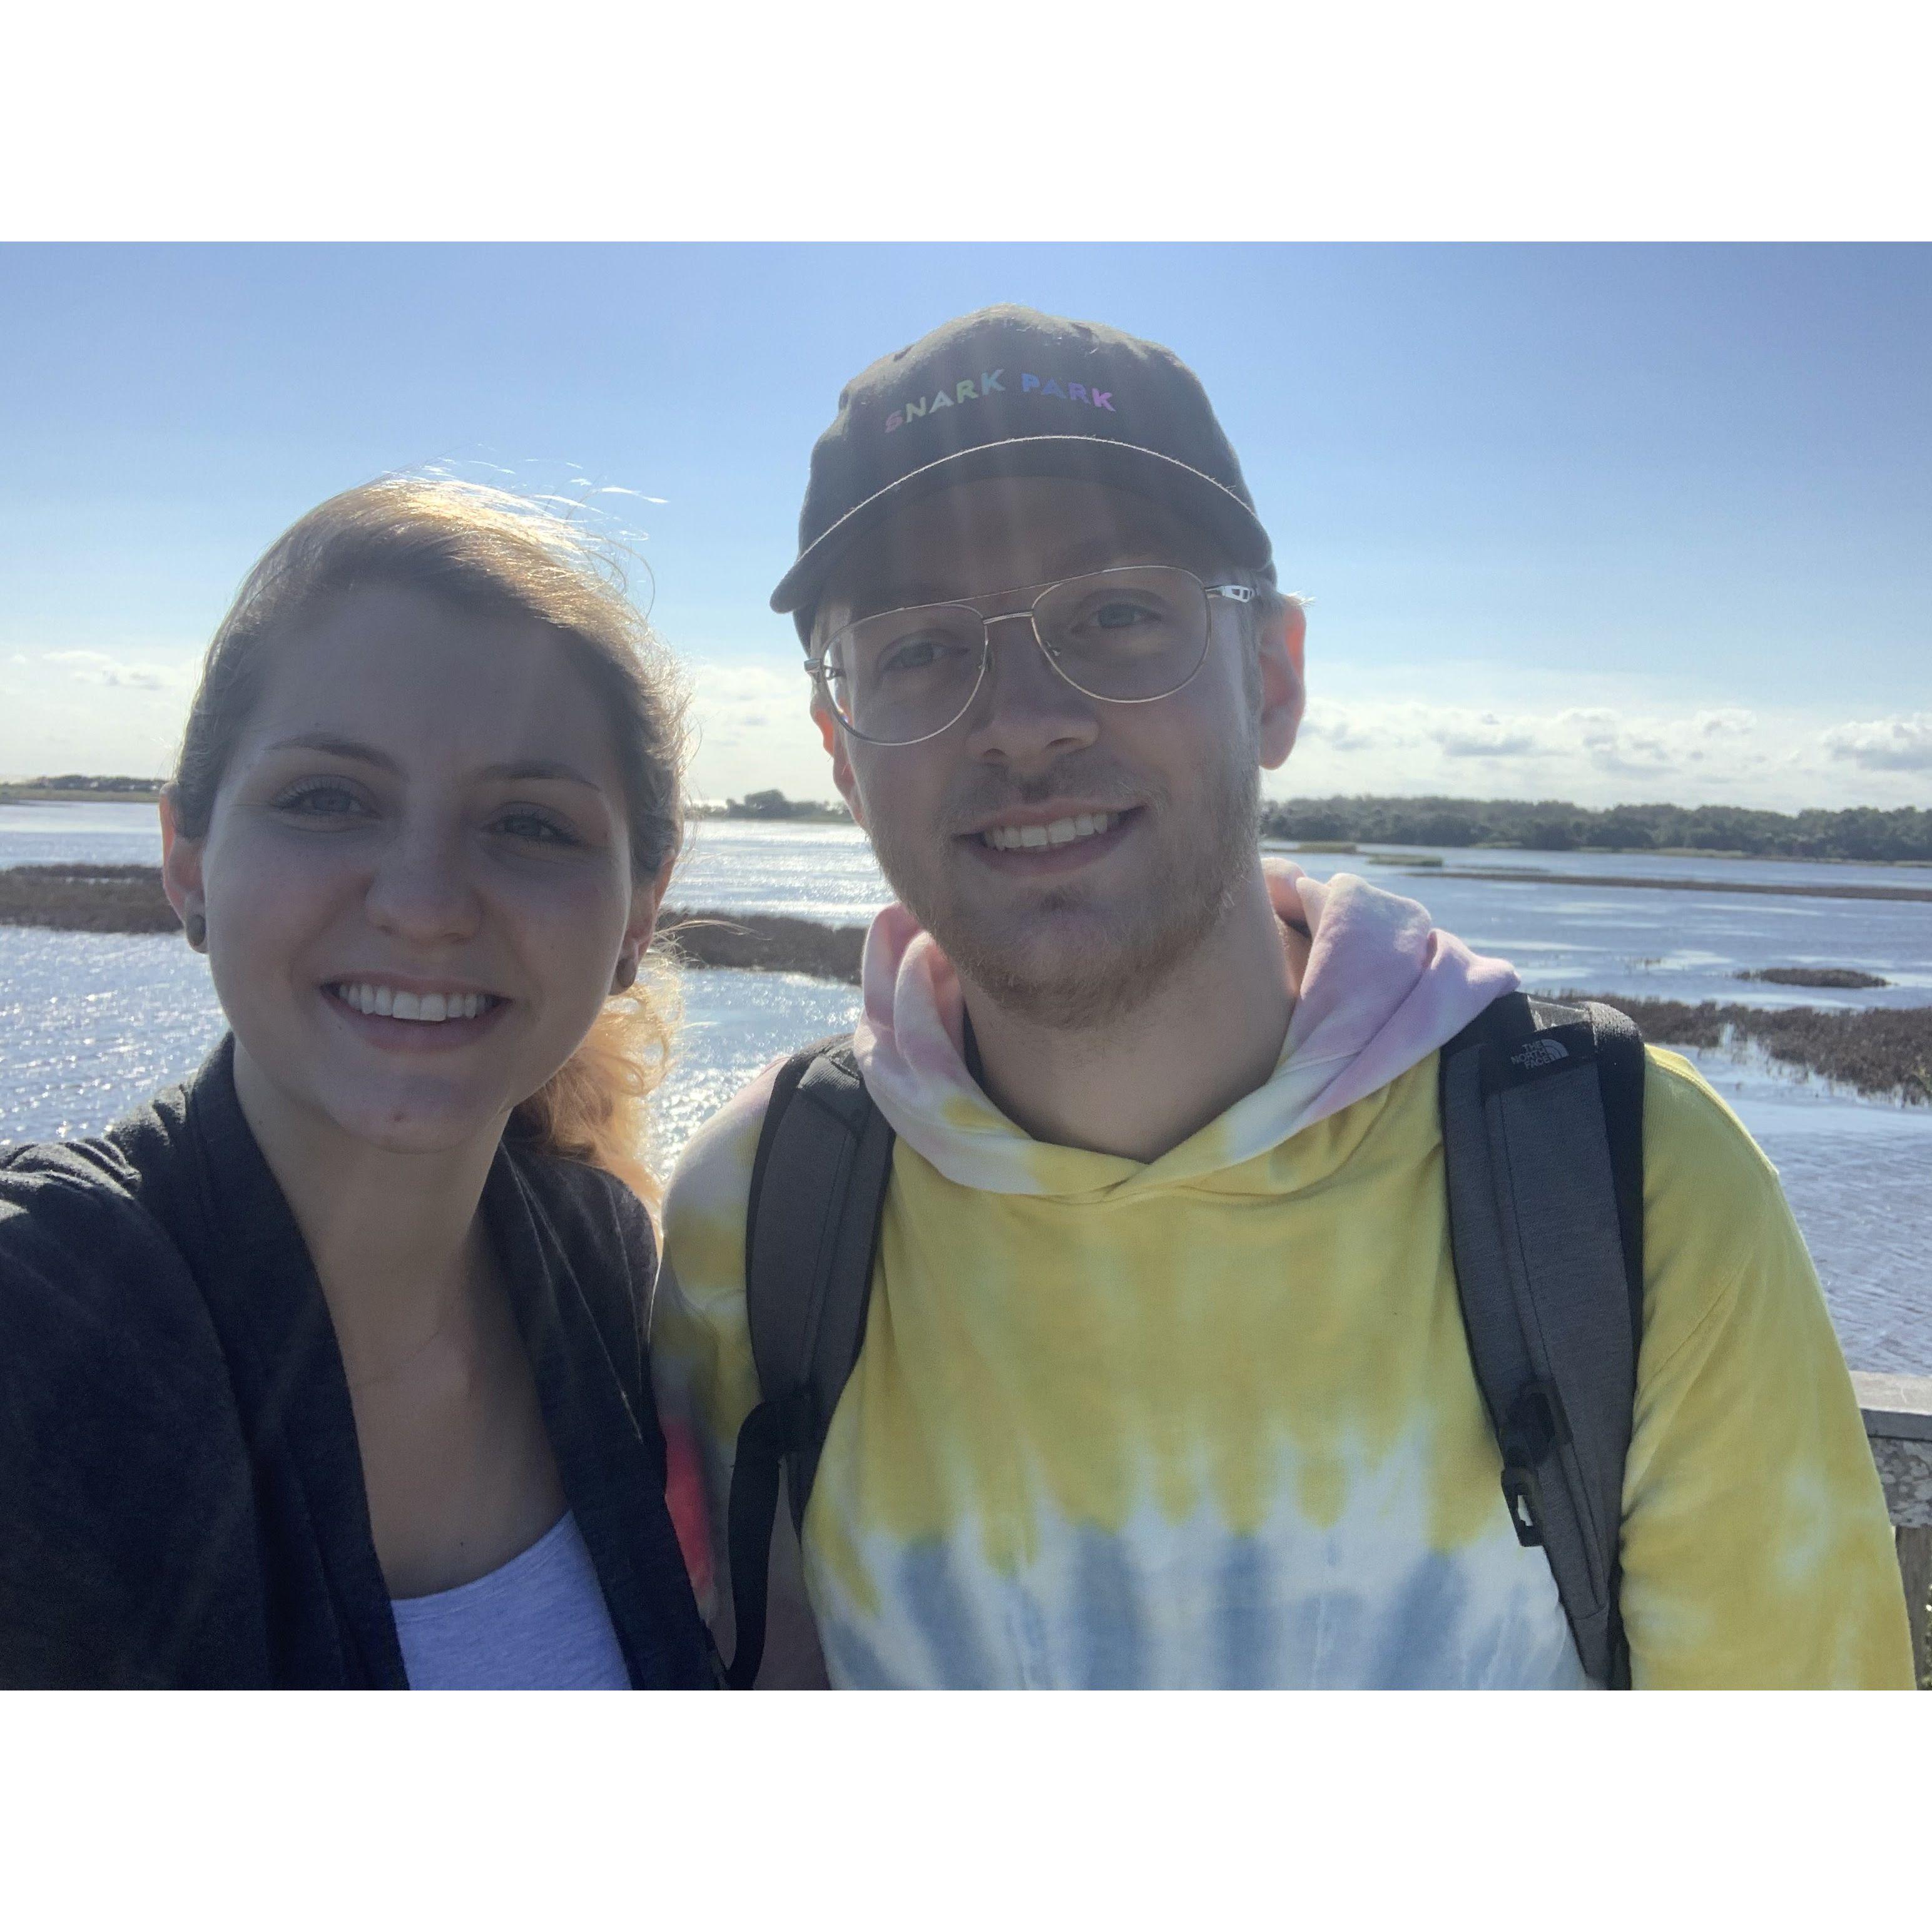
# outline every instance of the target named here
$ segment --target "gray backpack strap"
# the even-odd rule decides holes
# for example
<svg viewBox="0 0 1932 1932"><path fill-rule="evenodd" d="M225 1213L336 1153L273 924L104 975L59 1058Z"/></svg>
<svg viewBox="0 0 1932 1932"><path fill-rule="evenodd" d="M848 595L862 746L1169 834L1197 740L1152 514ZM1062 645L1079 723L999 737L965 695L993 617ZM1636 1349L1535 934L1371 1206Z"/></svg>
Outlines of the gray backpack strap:
<svg viewBox="0 0 1932 1932"><path fill-rule="evenodd" d="M831 1418L861 1348L879 1223L892 1164L893 1132L866 1092L847 1035L795 1054L780 1070L765 1116L752 1172L746 1226L746 1294L752 1349L762 1398L740 1430L728 1503L728 1540L737 1640L727 1679L734 1688L749 1688L757 1676L764 1644L770 1552L781 1468L785 1472L794 1526L800 1529Z"/></svg>
<svg viewBox="0 0 1932 1932"><path fill-rule="evenodd" d="M1622 1484L1631 1429L1642 1319L1642 1042L1625 1016L1594 1003L1568 1006L1515 993L1499 998L1441 1052L1440 1093L1450 1233L1458 1289L1473 1364L1502 1454L1502 1491L1520 1541L1544 1548L1586 1672L1601 1685L1628 1684L1628 1661L1618 1605Z"/></svg>

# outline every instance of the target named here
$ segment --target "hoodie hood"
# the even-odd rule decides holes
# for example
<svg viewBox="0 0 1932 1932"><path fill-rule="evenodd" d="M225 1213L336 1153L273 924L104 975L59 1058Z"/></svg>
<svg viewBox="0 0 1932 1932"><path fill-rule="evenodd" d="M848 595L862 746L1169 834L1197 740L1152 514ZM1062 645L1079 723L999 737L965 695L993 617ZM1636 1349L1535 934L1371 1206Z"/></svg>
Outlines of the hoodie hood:
<svg viewBox="0 0 1932 1932"><path fill-rule="evenodd" d="M1270 1080L1152 1164L1037 1142L1001 1113L975 1083L964 1064L964 998L952 963L904 907L893 904L876 916L866 939L862 967L863 1014L854 1032L855 1053L869 1092L898 1136L948 1179L963 1186L1001 1193L1094 1197L1192 1179L1246 1161L1388 1084L1448 1042L1492 1000L1519 985L1516 970L1433 927L1423 905L1344 873L1319 882L1287 860L1268 857L1262 866L1282 936L1296 1000L1280 1058Z"/></svg>

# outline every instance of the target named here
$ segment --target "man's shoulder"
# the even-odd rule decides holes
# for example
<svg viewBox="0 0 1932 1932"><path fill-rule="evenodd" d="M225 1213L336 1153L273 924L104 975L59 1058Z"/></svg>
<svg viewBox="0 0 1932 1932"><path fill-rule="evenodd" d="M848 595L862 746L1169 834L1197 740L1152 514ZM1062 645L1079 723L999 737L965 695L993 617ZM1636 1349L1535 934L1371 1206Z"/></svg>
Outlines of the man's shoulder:
<svg viewBox="0 0 1932 1932"><path fill-rule="evenodd" d="M1815 1295L1815 1277L1774 1166L1723 1099L1687 1059L1667 1049L1648 1047L1644 1121L1646 1359L1664 1359L1749 1276L1766 1292L1779 1283Z"/></svg>
<svg viewBox="0 0 1932 1932"><path fill-rule="evenodd" d="M1780 1185L1775 1168L1724 1100L1688 1059L1666 1048L1647 1045L1644 1120L1647 1190L1690 1188L1708 1198L1713 1190L1725 1202L1753 1207L1778 1195Z"/></svg>
<svg viewBox="0 0 1932 1932"><path fill-rule="evenodd" d="M743 1286L745 1220L758 1142L782 1060L768 1066L695 1132L679 1157L667 1192L664 1208L666 1264L688 1291Z"/></svg>

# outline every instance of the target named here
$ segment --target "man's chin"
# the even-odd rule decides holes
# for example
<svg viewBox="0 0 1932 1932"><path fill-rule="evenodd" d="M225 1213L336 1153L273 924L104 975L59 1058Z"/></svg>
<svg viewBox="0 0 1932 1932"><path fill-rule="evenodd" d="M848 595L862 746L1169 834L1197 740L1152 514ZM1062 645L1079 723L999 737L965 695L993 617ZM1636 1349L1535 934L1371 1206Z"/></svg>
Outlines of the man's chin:
<svg viewBox="0 0 1932 1932"><path fill-rule="evenodd" d="M1085 1030L1109 1024L1144 1004L1167 980L1186 950L1173 935L1124 932L1118 922L1096 915L1092 908L1042 906L1022 925L998 926L967 918L949 932L928 928L964 979L1000 1009L1031 1024L1065 1030Z"/></svg>

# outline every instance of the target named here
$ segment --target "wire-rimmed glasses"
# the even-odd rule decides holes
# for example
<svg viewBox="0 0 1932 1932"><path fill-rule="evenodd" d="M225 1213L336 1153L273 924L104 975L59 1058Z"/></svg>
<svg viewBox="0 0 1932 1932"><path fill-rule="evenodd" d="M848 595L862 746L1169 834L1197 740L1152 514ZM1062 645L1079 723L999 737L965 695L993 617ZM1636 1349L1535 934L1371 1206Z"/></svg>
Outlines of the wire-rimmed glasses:
<svg viewBox="0 0 1932 1932"><path fill-rule="evenodd" d="M1047 584L996 594L1004 597L1037 591L1025 608L988 616L970 602L932 603L870 614L839 630L805 668L824 688L838 719L856 737L876 744L904 746L940 734L965 714L986 676L991 658L991 626L1028 620L1036 644L1058 674L1086 695L1108 703L1146 704L1174 694L1193 678L1208 656L1210 598L1250 603L1258 592L1241 584L1208 584L1178 566L1135 565L1106 569Z"/></svg>

